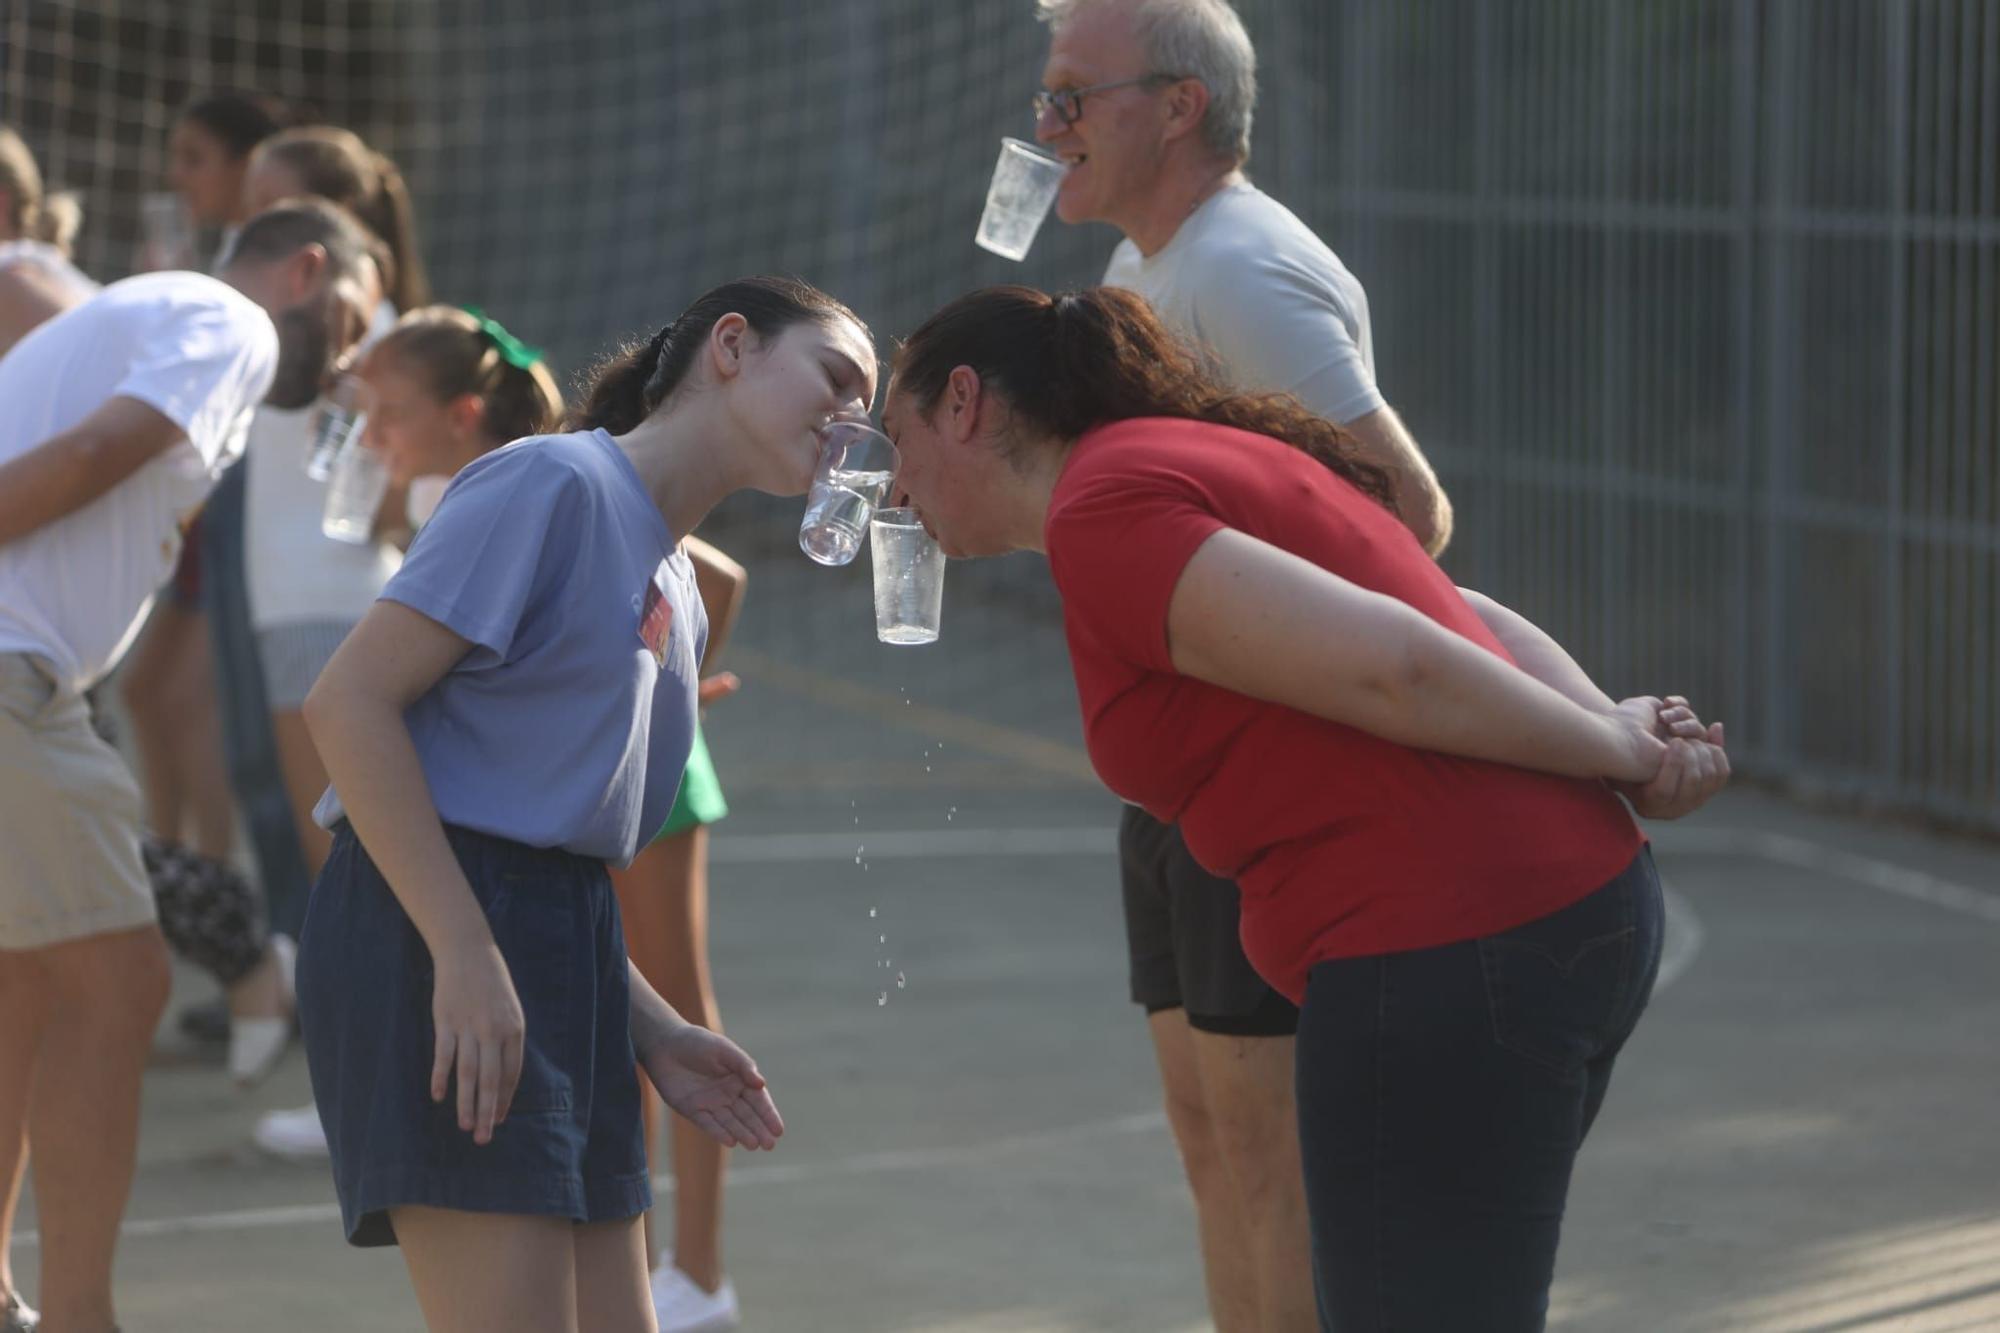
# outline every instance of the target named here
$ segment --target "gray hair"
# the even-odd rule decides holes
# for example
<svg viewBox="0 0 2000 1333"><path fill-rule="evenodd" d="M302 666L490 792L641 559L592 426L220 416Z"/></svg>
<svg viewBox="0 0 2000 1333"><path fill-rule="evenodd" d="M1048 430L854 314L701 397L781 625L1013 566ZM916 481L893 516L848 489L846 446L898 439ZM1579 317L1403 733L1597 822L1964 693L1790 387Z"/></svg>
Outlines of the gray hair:
<svg viewBox="0 0 2000 1333"><path fill-rule="evenodd" d="M1252 122L1257 92L1255 51L1239 15L1228 0L1139 0L1134 7L1134 30L1151 71L1194 77L1203 83L1211 99L1201 127L1204 142L1212 151L1240 165L1249 159ZM1120 0L1037 0L1037 18L1054 29L1063 28L1083 11Z"/></svg>

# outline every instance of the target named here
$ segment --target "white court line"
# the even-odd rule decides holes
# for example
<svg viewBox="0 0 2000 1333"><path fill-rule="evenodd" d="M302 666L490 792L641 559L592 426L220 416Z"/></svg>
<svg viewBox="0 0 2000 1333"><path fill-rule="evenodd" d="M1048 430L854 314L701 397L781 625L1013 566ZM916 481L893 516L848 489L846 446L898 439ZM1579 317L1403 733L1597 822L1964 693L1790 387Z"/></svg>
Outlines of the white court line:
<svg viewBox="0 0 2000 1333"><path fill-rule="evenodd" d="M1662 951L1653 992L1655 997L1664 992L1685 974L1705 943L1705 932L1700 919L1689 902L1664 881L1662 876L1664 918Z"/></svg>
<svg viewBox="0 0 2000 1333"><path fill-rule="evenodd" d="M955 830L715 836L711 841L710 856L713 863L738 864L809 862L862 856L866 860L1095 855L1116 854L1116 830L1070 826L1047 828L971 828ZM1705 937L1701 922L1688 900L1663 883L1667 927L1655 993L1665 990L1683 975L1700 951Z"/></svg>
<svg viewBox="0 0 2000 1333"><path fill-rule="evenodd" d="M1112 854L1117 849L1114 829L1073 827L803 834L717 837L711 844L711 861L729 863L777 863L852 856L857 845L869 859ZM768 1162L734 1168L729 1175L732 1187L754 1187L840 1177L951 1166L1100 1136L1155 1132L1166 1127L1163 1114L1154 1110L1044 1132L1003 1137L980 1145L887 1151L854 1155L820 1163ZM317 1203L125 1221L120 1234L126 1239L326 1224L339 1220L337 1204ZM1699 919L1684 897L1665 887L1667 926L1656 994L1682 977L1701 949L1704 934ZM30 1231L15 1237L16 1248L37 1247L40 1233ZM671 1193L671 1179L655 1181L656 1192Z"/></svg>
<svg viewBox="0 0 2000 1333"><path fill-rule="evenodd" d="M1165 1114L1155 1111L1113 1117L1036 1133L1008 1136L975 1145L872 1152L816 1163L771 1162L732 1167L727 1177L731 1189L841 1177L964 1165L1002 1156L1098 1138L1157 1132L1166 1128ZM121 1228L121 1239L238 1231L338 1222L341 1212L336 1204L323 1203L236 1210L176 1217L128 1220ZM15 1248L37 1247L40 1233L31 1230L16 1237ZM673 1189L670 1177L653 1181L655 1192L669 1195Z"/></svg>
<svg viewBox="0 0 2000 1333"><path fill-rule="evenodd" d="M723 864L789 863L851 858L858 854L868 860L1064 856L1117 853L1117 833L1111 828L1060 826L1043 828L971 828L923 831L863 831L801 834L715 835L710 840L710 862Z"/></svg>
<svg viewBox="0 0 2000 1333"><path fill-rule="evenodd" d="M2000 896L1894 863L1834 849L1798 837L1755 830L1695 828L1675 831L1662 848L1670 855L1683 852L1695 855L1754 856L1794 868L1829 874L1914 901L2000 924Z"/></svg>

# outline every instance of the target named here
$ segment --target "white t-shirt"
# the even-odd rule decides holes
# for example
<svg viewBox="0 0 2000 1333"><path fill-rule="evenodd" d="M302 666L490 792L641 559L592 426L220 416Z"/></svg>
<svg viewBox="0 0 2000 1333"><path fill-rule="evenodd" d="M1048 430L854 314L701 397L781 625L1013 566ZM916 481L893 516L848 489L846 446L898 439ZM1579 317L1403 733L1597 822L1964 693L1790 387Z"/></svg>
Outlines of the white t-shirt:
<svg viewBox="0 0 2000 1333"><path fill-rule="evenodd" d="M1142 294L1169 326L1207 352L1224 378L1241 390L1292 392L1317 414L1343 425L1382 408L1386 403L1376 384L1367 300L1363 288L1336 255L1288 209L1248 183L1229 186L1204 201L1182 224L1165 247L1146 258L1128 238L1116 247L1102 282Z"/></svg>
<svg viewBox="0 0 2000 1333"><path fill-rule="evenodd" d="M305 473L313 409L288 411L259 407L251 424L246 452L244 540L247 589L251 622L257 631L304 622L359 622L401 564L401 553L390 543L351 544L326 538L320 528L329 483L312 479Z"/></svg>
<svg viewBox="0 0 2000 1333"><path fill-rule="evenodd" d="M114 395L146 402L182 428L184 436L89 505L0 548L0 649L45 656L70 688L85 690L115 666L145 618L156 590L171 575L185 528L205 499L217 475L241 450L251 410L270 388L278 358L277 332L262 308L217 279L183 271L127 278L29 332L0 363L0 465L26 454L84 419Z"/></svg>
<svg viewBox="0 0 2000 1333"><path fill-rule="evenodd" d="M246 453L244 551L250 617L255 630L306 622L358 622L402 563L402 553L389 543L350 544L326 538L320 529L329 483L312 479L305 471L314 408L292 411L260 406L252 422ZM386 300L379 305L364 346L393 328L397 315Z"/></svg>
<svg viewBox="0 0 2000 1333"><path fill-rule="evenodd" d="M102 289L100 285L82 272L61 251L45 242L23 238L0 243L0 270L18 267L32 267L51 278L78 302L85 301Z"/></svg>

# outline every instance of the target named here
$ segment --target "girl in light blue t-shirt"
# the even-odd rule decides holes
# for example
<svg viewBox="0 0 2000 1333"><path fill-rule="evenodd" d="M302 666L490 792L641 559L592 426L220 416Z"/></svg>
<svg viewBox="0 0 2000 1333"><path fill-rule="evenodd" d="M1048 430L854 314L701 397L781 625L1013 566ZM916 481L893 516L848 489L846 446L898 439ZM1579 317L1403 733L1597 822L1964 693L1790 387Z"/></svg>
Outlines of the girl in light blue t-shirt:
<svg viewBox="0 0 2000 1333"><path fill-rule="evenodd" d="M867 330L843 305L797 280L752 277L710 291L646 343L601 369L571 433L518 439L461 470L381 598L331 661L306 702L306 718L333 785L316 815L336 835L311 901L299 956L299 1007L348 1239L356 1245L401 1244L429 1325L494 1329L649 1327L642 1217L650 1205L634 1059L671 1106L724 1145L771 1148L783 1125L753 1061L725 1037L684 1022L629 965L606 865L625 865L665 821L693 740L705 619L681 541L719 500L740 488L792 496L808 489L823 423L872 402L876 360Z"/></svg>

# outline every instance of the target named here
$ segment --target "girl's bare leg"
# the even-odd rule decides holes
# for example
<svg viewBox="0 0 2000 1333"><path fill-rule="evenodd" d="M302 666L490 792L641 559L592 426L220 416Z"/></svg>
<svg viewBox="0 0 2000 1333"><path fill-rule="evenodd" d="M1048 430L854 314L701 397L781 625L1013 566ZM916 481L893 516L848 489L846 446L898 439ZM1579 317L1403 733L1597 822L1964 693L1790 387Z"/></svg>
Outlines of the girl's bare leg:
<svg viewBox="0 0 2000 1333"><path fill-rule="evenodd" d="M429 1333L580 1333L580 1328L617 1328L613 1325L579 1325L577 1314L578 1291L574 1234L580 1229L566 1218L482 1213L410 1205L392 1210L391 1219ZM651 1322L627 1326L650 1331Z"/></svg>

